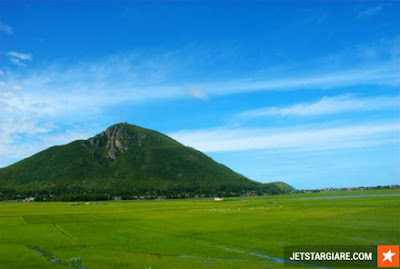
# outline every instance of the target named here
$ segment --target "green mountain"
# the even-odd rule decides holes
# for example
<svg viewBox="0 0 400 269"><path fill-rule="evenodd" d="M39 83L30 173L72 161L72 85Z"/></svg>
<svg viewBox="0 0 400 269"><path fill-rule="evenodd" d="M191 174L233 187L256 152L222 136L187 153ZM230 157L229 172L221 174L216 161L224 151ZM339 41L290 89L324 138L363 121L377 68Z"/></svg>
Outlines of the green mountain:
<svg viewBox="0 0 400 269"><path fill-rule="evenodd" d="M158 132L125 123L109 126L106 131L86 140L78 140L65 145L51 147L28 158L7 167L0 169L0 192L5 200L17 195L35 195L96 194L119 195L130 197L134 195L163 195L174 197L201 195L236 195L251 191L274 194L290 192L293 188L282 182L263 184L249 179L216 162L204 154L190 147L186 147L169 137Z"/></svg>

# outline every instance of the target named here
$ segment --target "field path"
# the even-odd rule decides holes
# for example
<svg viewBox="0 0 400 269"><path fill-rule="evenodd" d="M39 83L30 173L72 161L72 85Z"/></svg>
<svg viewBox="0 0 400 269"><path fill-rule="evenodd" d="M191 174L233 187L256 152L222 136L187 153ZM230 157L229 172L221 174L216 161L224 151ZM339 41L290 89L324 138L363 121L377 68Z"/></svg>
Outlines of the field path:
<svg viewBox="0 0 400 269"><path fill-rule="evenodd" d="M52 222L52 226L60 233L64 236L73 241L73 242L77 242L77 239L72 236L66 232L56 224L57 223Z"/></svg>

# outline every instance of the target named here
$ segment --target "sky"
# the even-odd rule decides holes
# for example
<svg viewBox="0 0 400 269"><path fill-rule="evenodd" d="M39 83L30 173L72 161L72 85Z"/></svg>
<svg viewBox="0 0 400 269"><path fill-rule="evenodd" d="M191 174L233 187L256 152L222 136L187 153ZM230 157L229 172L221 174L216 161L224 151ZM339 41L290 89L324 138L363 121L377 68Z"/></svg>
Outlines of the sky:
<svg viewBox="0 0 400 269"><path fill-rule="evenodd" d="M0 167L8 166L49 147L91 137L120 122L120 114L126 122L162 132L184 144L202 151L217 161L250 178L262 182L283 181L299 189L368 186L400 184L400 82L400 1L390 1L172 1L2 1L0 5Z"/></svg>

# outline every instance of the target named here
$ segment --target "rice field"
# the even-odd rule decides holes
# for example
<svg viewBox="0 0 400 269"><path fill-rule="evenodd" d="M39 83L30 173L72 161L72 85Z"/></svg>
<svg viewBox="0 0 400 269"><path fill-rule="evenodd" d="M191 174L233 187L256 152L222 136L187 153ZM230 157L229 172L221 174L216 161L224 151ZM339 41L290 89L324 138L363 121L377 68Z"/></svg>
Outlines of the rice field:
<svg viewBox="0 0 400 269"><path fill-rule="evenodd" d="M400 196L373 196L400 193L399 190L349 192L228 198L218 203L210 199L126 201L94 202L90 204L83 203L70 203L0 202L0 268L142 268L273 268L282 267L283 249L285 245L359 245L400 244ZM343 195L360 195L357 197L339 197Z"/></svg>

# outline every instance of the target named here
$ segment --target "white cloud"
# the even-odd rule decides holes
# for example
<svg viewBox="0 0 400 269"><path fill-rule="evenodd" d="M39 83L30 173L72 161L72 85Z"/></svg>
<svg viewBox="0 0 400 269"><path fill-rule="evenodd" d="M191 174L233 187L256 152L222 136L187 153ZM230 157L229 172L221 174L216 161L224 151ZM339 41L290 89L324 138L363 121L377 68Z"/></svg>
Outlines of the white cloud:
<svg viewBox="0 0 400 269"><path fill-rule="evenodd" d="M12 51L11 51L6 54L10 57L10 62L15 65L18 66L26 66L26 64L22 61L32 61L32 54L30 53L24 53Z"/></svg>
<svg viewBox="0 0 400 269"><path fill-rule="evenodd" d="M185 87L185 91L192 97L197 99L201 99L207 101L209 98L206 92L201 87L193 85L188 85Z"/></svg>
<svg viewBox="0 0 400 269"><path fill-rule="evenodd" d="M1 22L0 23L0 31L2 31L8 35L12 35L14 33L12 28L9 26Z"/></svg>
<svg viewBox="0 0 400 269"><path fill-rule="evenodd" d="M16 58L10 58L10 62L13 64L17 66L22 66L20 67L25 66L27 65L23 63L18 59Z"/></svg>
<svg viewBox="0 0 400 269"><path fill-rule="evenodd" d="M338 72L328 72L322 73L317 70L311 70L307 74L274 78L222 79L218 81L208 81L204 79L202 83L188 79L183 79L179 74L182 70L182 66L178 66L180 61L165 56L161 57L155 56L150 53L143 56L135 54L122 54L95 61L82 61L72 65L54 64L40 65L43 67L21 71L17 69L9 69L1 74L2 88L0 92L0 133L6 134L0 141L0 149L4 152L12 152L6 149L21 145L22 150L24 145L29 146L29 142L10 139L23 134L10 127L32 123L29 129L22 129L29 133L36 133L41 137L55 129L56 123L67 119L73 123L80 123L88 117L101 117L104 109L110 106L128 102L132 103L147 102L157 100L173 100L191 97L207 100L209 97L260 91L314 90L327 89L341 86L372 85L398 86L399 74L397 65L389 61L377 63L373 65L360 67ZM16 65L33 59L31 54L12 51L9 55ZM44 129L49 131L43 132L43 128L46 123L49 127ZM1 158L8 157L2 153ZM189 87L184 85L196 85Z"/></svg>
<svg viewBox="0 0 400 269"><path fill-rule="evenodd" d="M23 87L17 84L15 84L11 86L12 89L17 90L22 90L23 88Z"/></svg>
<svg viewBox="0 0 400 269"><path fill-rule="evenodd" d="M124 102L147 102L153 100L167 100L191 97L207 100L211 97L215 96L262 91L281 91L319 89L326 89L344 86L365 85L367 84L397 86L400 76L395 64L377 65L373 67L355 68L347 71L335 72L320 74L316 71L300 76L288 76L277 79L249 79L216 81L189 84L185 81L178 81L165 75L160 76L160 72L153 73L153 70L165 69L171 70L170 66L164 66L164 63L154 64L142 63L137 55L122 55L110 57L97 62L81 62L69 67L58 65L49 65L45 68L31 70L27 73L20 73L9 71L1 76L6 85L4 88L1 102L9 109L19 110L44 116L69 115L73 112L83 113L84 111L101 109L106 106ZM28 53L18 56L24 59L31 59ZM15 89L25 89L16 96ZM16 64L21 64L16 57ZM328 99L323 102L334 101Z"/></svg>
<svg viewBox="0 0 400 269"><path fill-rule="evenodd" d="M329 89L337 87L345 87L357 85L379 85L398 86L400 81L400 75L396 64L388 64L379 66L356 68L338 72L327 72L323 73L315 72L311 74L305 74L301 76L289 76L278 79L253 79L219 82L211 84L203 85L209 94L217 95L221 95L261 91L280 91L284 90L289 91L296 90L325 89Z"/></svg>
<svg viewBox="0 0 400 269"><path fill-rule="evenodd" d="M50 66L46 69L33 71L23 75L14 74L10 71L4 74L0 103L2 111L0 118L0 131L8 128L9 124L17 124L19 119L23 116L29 117L34 121L42 122L50 119L77 118L88 117L99 114L105 107L124 102L147 102L153 100L166 100L186 98L187 94L181 84L151 84L153 76L145 77L141 73L140 66L134 66L126 57L120 58L116 57L103 62L84 63L68 68L64 68L60 66ZM382 72L377 69L365 71L361 69L346 76L346 74L337 74L322 76L318 79L306 76L302 78L284 78L277 80L256 82L249 80L208 83L204 86L197 86L191 89L192 95L205 100L208 96L202 88L208 88L208 95L226 95L235 93L268 90L291 90L317 88L343 84L343 80L347 83L353 85L361 84L368 80L372 83L387 83L390 77L395 78L398 74ZM285 114L302 114L330 113L347 110L353 104L358 104L360 110L382 106L391 101L384 98L375 100L378 104L372 104L374 100L357 100L353 98L338 97L324 99L315 104L304 104L296 107L282 108L273 108L266 111L252 111L250 115L266 113ZM4 118L14 120L9 123L1 122ZM335 108L341 101L342 105ZM15 91L23 88L23 91Z"/></svg>
<svg viewBox="0 0 400 269"><path fill-rule="evenodd" d="M11 85L7 85L4 81L0 81L0 87L10 89L16 90L18 91L23 89L24 88L20 85L16 84Z"/></svg>
<svg viewBox="0 0 400 269"><path fill-rule="evenodd" d="M49 125L48 128L41 128L38 126L43 124L25 122L21 126L21 122L19 122L21 129L11 130L7 133L0 134L0 139L6 138L8 143L0 143L0 150L3 156L7 156L7 158L0 159L0 167L6 166L10 164L7 159L19 159L24 158L39 152L51 146L65 144L78 139L86 139L94 135L92 129L88 130L70 130L54 134L49 132L55 128ZM26 143L14 143L20 138L18 134L22 134L26 135L25 131L31 135L31 139ZM13 137L11 141L9 137ZM33 140L32 137L36 137Z"/></svg>
<svg viewBox="0 0 400 269"><path fill-rule="evenodd" d="M349 112L370 111L393 109L399 109L400 100L398 96L382 96L361 98L357 98L350 95L339 95L341 96L325 97L314 103L301 103L286 107L268 107L251 110L243 112L237 115L239 118L248 119L265 116L309 116L333 114Z"/></svg>
<svg viewBox="0 0 400 269"><path fill-rule="evenodd" d="M50 132L54 128L51 124L44 122L40 122L36 119L30 116L20 113L12 118L2 117L0 123L1 127L0 138L0 151L2 154L2 159L7 155L7 158L28 157L21 152L27 151L25 154L31 153L30 149L33 145L30 140L25 143L20 143L22 138L33 137ZM1 112L7 114L6 109ZM3 162L5 160L0 160Z"/></svg>
<svg viewBox="0 0 400 269"><path fill-rule="evenodd" d="M32 54L30 53L24 53L12 51L10 52L8 52L7 55L12 56L10 57L16 58L20 60L26 60L31 61L32 59Z"/></svg>
<svg viewBox="0 0 400 269"><path fill-rule="evenodd" d="M23 53L12 51L10 52L7 53L7 54L10 58L10 62L14 64L14 65L21 66L26 66L26 64L22 61L32 61L32 54L30 53Z"/></svg>
<svg viewBox="0 0 400 269"><path fill-rule="evenodd" d="M358 18L371 16L380 13L382 9L382 5L378 5L378 6L366 9L359 12L358 17Z"/></svg>
<svg viewBox="0 0 400 269"><path fill-rule="evenodd" d="M341 148L368 147L382 144L395 143L399 143L399 137L400 125L396 122L391 123L374 123L331 127L315 126L299 126L295 128L261 129L233 129L221 128L186 131L182 131L168 134L170 136L184 144L206 152L213 152L236 151L266 149L281 149L307 151L326 150L335 150Z"/></svg>

